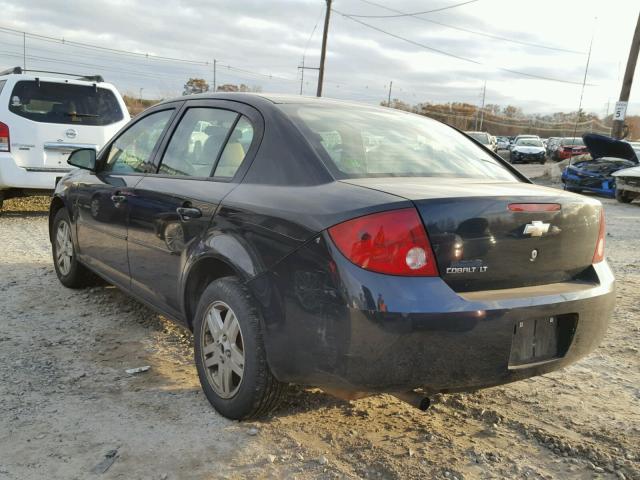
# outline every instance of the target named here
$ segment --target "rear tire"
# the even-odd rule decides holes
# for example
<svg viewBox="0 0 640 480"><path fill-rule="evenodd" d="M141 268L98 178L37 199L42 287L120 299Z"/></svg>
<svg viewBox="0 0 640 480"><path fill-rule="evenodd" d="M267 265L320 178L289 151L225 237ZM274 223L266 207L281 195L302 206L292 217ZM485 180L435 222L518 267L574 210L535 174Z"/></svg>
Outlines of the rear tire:
<svg viewBox="0 0 640 480"><path fill-rule="evenodd" d="M625 190L620 190L616 189L615 193L615 197L618 202L623 203L631 203L634 199L635 198L633 195L629 195L629 193L624 191Z"/></svg>
<svg viewBox="0 0 640 480"><path fill-rule="evenodd" d="M89 270L84 266L78 262L74 244L71 235L71 224L68 213L65 208L61 208L57 212L54 218L51 235L52 241L52 250L54 267L58 278L63 285L69 288L77 289L95 285L97 282L97 277Z"/></svg>
<svg viewBox="0 0 640 480"><path fill-rule="evenodd" d="M199 378L205 395L214 408L225 417L238 420L264 416L276 408L280 401L284 387L272 374L267 362L263 339L262 323L259 311L252 296L246 287L236 277L226 277L214 281L205 290L201 296L193 323L194 333L194 356Z"/></svg>

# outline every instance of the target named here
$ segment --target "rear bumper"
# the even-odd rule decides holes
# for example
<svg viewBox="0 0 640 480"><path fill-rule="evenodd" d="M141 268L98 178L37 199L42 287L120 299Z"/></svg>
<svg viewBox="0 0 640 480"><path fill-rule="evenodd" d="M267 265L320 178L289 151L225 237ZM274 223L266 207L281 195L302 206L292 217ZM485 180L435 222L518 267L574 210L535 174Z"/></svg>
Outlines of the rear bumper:
<svg viewBox="0 0 640 480"><path fill-rule="evenodd" d="M265 338L269 363L276 377L283 381L351 391L402 391L423 386L427 392L465 391L506 383L549 372L576 361L596 348L605 333L614 307L615 285L613 276L606 262L593 265L592 282L571 282L543 286L458 294L439 278L390 277L366 271L354 266L321 239L319 243L312 242L286 259L272 272L253 280L250 284L263 306L266 333ZM545 319L559 315L577 315L577 323L565 353L559 358L517 366L509 365L515 326L528 319Z"/></svg>
<svg viewBox="0 0 640 480"><path fill-rule="evenodd" d="M56 180L64 176L71 169L61 169L57 170L49 169L28 169L18 166L10 153L2 153L0 156L0 191L11 189L38 190L54 191Z"/></svg>

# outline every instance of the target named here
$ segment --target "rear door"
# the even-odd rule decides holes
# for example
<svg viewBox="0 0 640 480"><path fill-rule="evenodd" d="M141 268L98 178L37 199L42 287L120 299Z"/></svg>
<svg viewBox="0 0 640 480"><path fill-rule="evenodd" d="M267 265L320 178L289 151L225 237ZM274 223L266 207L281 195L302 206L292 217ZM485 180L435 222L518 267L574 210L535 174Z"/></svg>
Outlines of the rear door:
<svg viewBox="0 0 640 480"><path fill-rule="evenodd" d="M86 147L100 149L129 118L116 95L111 89L98 86L70 82L59 82L25 79L16 82L9 97L7 120L11 133L12 153L17 165L30 171L64 171L70 169L66 162L70 152L77 148Z"/></svg>
<svg viewBox="0 0 640 480"><path fill-rule="evenodd" d="M83 261L115 282L128 286L129 282L129 269L127 257L127 225L129 213L129 202L135 186L152 167L151 160L176 110L165 106L164 108L150 113L138 120L121 133L102 154L97 172L87 172L82 174L76 182L73 193L74 203L77 213L77 233L80 257Z"/></svg>
<svg viewBox="0 0 640 480"><path fill-rule="evenodd" d="M248 106L233 102L215 101L187 102L171 135L166 138L160 150L157 173L148 175L135 187L129 204L130 212L128 247L133 291L163 308L180 319L181 300L179 293L179 281L190 251L196 248L210 224L220 202L235 186L246 166L245 158L253 155L257 146L257 132L262 130L261 118L257 112Z"/></svg>

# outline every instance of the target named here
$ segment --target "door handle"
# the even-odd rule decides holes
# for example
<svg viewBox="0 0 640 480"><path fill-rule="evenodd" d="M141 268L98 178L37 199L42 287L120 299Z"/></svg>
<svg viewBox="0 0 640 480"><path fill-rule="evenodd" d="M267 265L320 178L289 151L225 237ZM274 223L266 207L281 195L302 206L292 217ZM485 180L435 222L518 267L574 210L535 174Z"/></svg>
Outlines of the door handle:
<svg viewBox="0 0 640 480"><path fill-rule="evenodd" d="M199 218L203 215L200 209L191 207L177 207L176 211L182 220L187 221L191 219Z"/></svg>
<svg viewBox="0 0 640 480"><path fill-rule="evenodd" d="M126 201L126 196L121 194L115 194L111 196L111 200L116 204L118 204Z"/></svg>

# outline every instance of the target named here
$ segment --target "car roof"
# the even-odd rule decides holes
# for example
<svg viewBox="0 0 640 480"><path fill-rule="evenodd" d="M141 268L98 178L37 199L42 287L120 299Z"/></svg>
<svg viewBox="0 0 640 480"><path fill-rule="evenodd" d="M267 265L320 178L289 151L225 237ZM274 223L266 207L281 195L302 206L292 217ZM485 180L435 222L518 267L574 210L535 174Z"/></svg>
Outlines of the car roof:
<svg viewBox="0 0 640 480"><path fill-rule="evenodd" d="M17 74L11 73L12 74L0 75L0 80L31 81L39 80L43 82L59 83L63 83L86 86L90 86L97 85L103 88L115 89L115 87L110 83L102 81L103 82L89 80L85 80L74 78L67 78L25 73L21 74Z"/></svg>
<svg viewBox="0 0 640 480"><path fill-rule="evenodd" d="M179 101L208 100L218 100L235 101L248 104L252 106L286 104L328 105L353 106L353 107L377 109L388 111L387 107L325 97L305 96L301 95L289 94L242 92L206 92L204 93L171 98L159 103L162 104ZM410 114L411 112L395 109L391 109L395 112Z"/></svg>

